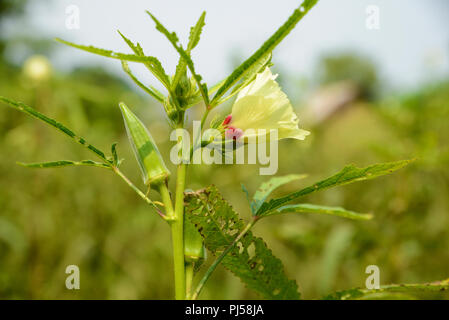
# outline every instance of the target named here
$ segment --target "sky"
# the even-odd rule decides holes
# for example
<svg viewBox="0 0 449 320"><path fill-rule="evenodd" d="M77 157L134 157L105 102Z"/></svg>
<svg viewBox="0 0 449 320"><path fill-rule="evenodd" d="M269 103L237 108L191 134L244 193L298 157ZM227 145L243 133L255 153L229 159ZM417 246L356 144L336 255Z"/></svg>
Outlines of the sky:
<svg viewBox="0 0 449 320"><path fill-rule="evenodd" d="M142 0L55 0L49 1L33 1L27 12L29 31L41 37L55 38L60 37L69 41L129 53L128 48L115 30L120 31L133 40L141 43L147 54L158 57L168 72L173 72L178 58L177 54L161 33L155 30L152 20L144 13L149 9L169 30L176 31L182 42L187 40L189 30L204 9L207 13L205 28L199 45L192 54L197 70L210 85L229 75L232 66L231 57L241 57L242 61L255 51L288 17L300 5L301 0L232 0L222 1L200 0L166 0L162 1ZM321 0L317 5L275 50L273 58L274 63L294 74L311 75L321 54L351 50L370 56L378 65L382 76L397 87L416 86L433 78L449 74L449 0ZM64 69L86 64L99 64L119 73L121 63L62 46L52 61L56 66ZM66 24L69 15L66 11L72 4L79 8L80 29L67 29ZM379 9L379 29L369 29L366 24L369 16L367 9L370 5ZM137 65L132 68L143 80L154 84L153 79L142 66ZM23 31L23 25L12 21L7 29L8 32Z"/></svg>

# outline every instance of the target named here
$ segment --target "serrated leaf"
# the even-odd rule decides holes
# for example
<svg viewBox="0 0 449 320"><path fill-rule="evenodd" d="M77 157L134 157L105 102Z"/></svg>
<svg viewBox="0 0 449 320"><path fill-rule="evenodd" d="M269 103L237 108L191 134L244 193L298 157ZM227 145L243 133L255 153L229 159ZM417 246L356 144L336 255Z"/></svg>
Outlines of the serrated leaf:
<svg viewBox="0 0 449 320"><path fill-rule="evenodd" d="M269 53L267 55L263 57L255 64L249 69L245 76L241 79L241 83L235 86L233 90L232 89L230 97L231 96L232 96L238 93L238 92L249 84L256 78L257 74L263 72L266 67L270 65L271 65L271 59L272 55L273 54Z"/></svg>
<svg viewBox="0 0 449 320"><path fill-rule="evenodd" d="M209 92L210 94L214 93L225 83L226 79L225 79L223 80L222 80L211 87L209 88Z"/></svg>
<svg viewBox="0 0 449 320"><path fill-rule="evenodd" d="M267 299L299 299L298 286L294 280L289 280L284 272L284 268L281 261L275 257L262 239L254 236L249 230L237 243L223 259L222 264L244 282L248 288L253 289ZM233 209L222 197L214 185L196 193L186 193L186 216L197 228L203 237L206 248L215 255L222 253L244 229L245 225Z"/></svg>
<svg viewBox="0 0 449 320"><path fill-rule="evenodd" d="M58 161L47 162L33 163L25 163L17 162L17 164L25 167L32 168L54 168L72 166L91 166L109 169L111 169L111 166L103 163L97 162L90 160L75 161L67 160L60 160Z"/></svg>
<svg viewBox="0 0 449 320"><path fill-rule="evenodd" d="M272 52L277 45L285 38L296 25L310 10L319 0L305 0L299 8L295 10L293 14L288 19L259 49L249 58L233 71L224 84L217 92L211 101L211 105L214 106L224 94L236 84L247 74L248 74L253 66L260 63L261 59L268 54Z"/></svg>
<svg viewBox="0 0 449 320"><path fill-rule="evenodd" d="M195 26L191 27L190 31L189 40L186 51L186 53L190 56L191 51L196 47L199 42L202 31L205 24L205 18L206 12L203 12L197 22ZM177 86L183 74L186 72L187 64L181 55L177 66L175 75L173 79L172 85L173 89Z"/></svg>
<svg viewBox="0 0 449 320"><path fill-rule="evenodd" d="M151 86L149 87L146 86L135 77L131 71L126 61L122 61L122 68L135 83L146 92L160 102L163 103L165 98L163 94L161 93L155 88Z"/></svg>
<svg viewBox="0 0 449 320"><path fill-rule="evenodd" d="M60 131L88 149L93 152L97 156L103 160L108 161L106 158L105 153L100 150L87 142L84 138L80 137L71 130L62 124L51 118L50 118L34 109L34 108L28 106L23 103L14 101L4 97L0 96L0 100L8 105L13 108L20 111L25 113L33 117L46 123Z"/></svg>
<svg viewBox="0 0 449 320"><path fill-rule="evenodd" d="M260 61L253 65L247 73L241 80L239 84L235 85L233 89L229 95L224 98L219 100L217 103L217 105L221 104L230 99L239 93L242 89L251 84L252 81L256 79L257 74L263 72L265 68L269 66L271 62L271 52L264 57L262 57Z"/></svg>
<svg viewBox="0 0 449 320"><path fill-rule="evenodd" d="M372 179L391 173L404 167L414 160L403 160L405 161L400 161L376 164L363 168L359 168L353 165L346 166L345 168L336 174L324 180L318 182L306 188L283 197L264 202L256 214L258 216L274 210L293 200L315 192L333 187L349 184L354 182Z"/></svg>
<svg viewBox="0 0 449 320"><path fill-rule="evenodd" d="M372 219L372 214L365 214L353 212L340 207L323 206L311 204L295 204L283 206L275 210L267 212L264 214L260 215L260 217L265 217L275 215L290 213L309 213L324 214L336 216L356 220L368 220Z"/></svg>
<svg viewBox="0 0 449 320"><path fill-rule="evenodd" d="M202 30L205 25L205 20L206 12L203 12L197 22L195 26L191 28L189 38L189 42L187 47L187 51L189 52L195 48L198 45L202 31Z"/></svg>
<svg viewBox="0 0 449 320"><path fill-rule="evenodd" d="M133 54L118 53L111 50L103 49L92 46L81 45L69 42L62 39L56 38L55 40L63 44L85 51L91 53L114 59L135 62L144 63L153 61L154 57L146 56L141 56Z"/></svg>
<svg viewBox="0 0 449 320"><path fill-rule="evenodd" d="M274 177L267 181L261 184L259 188L256 191L251 202L250 207L253 214L255 214L259 209L271 193L276 189L281 186L296 180L302 179L306 177L306 175L292 174L284 176Z"/></svg>
<svg viewBox="0 0 449 320"><path fill-rule="evenodd" d="M85 51L91 53L118 60L136 62L145 64L150 70L158 79L162 83L167 87L171 86L170 85L170 81L166 73L159 60L155 57L143 55L118 53L113 51L99 48L92 46L88 46L80 45L57 38L55 40L66 45ZM126 42L129 44L130 42Z"/></svg>
<svg viewBox="0 0 449 320"><path fill-rule="evenodd" d="M208 107L209 103L208 89L206 84L202 83L202 76L196 73L194 65L189 53L184 50L182 46L178 44L179 40L175 32L169 32L159 21L159 20L148 11L147 12L148 14L156 24L156 29L166 36L166 37L180 55L182 59L184 59L196 83L206 105Z"/></svg>
<svg viewBox="0 0 449 320"><path fill-rule="evenodd" d="M446 280L420 284L398 284L386 285L382 286L378 289L370 289L356 288L335 292L323 298L326 300L343 300L364 299L369 298L369 296L373 294L386 293L415 293L430 292L434 292L449 291L449 279Z"/></svg>
<svg viewBox="0 0 449 320"><path fill-rule="evenodd" d="M171 92L170 87L170 79L162 65L160 61L155 57L150 57L152 60L152 62L144 62L144 64L162 84ZM119 31L118 32L123 39L136 55L142 57L146 57L145 53L139 43L135 45L130 39L125 36ZM164 95L160 94L163 98L164 100ZM153 91L155 91L153 87Z"/></svg>

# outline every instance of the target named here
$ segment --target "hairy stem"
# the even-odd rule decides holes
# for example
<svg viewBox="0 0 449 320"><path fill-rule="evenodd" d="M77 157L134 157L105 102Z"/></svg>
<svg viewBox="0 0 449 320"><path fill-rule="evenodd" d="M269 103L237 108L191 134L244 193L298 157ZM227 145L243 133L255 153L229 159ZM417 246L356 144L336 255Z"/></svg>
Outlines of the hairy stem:
<svg viewBox="0 0 449 320"><path fill-rule="evenodd" d="M218 265L220 264L223 259L231 250L236 244L253 226L257 220L253 218L233 241L222 253L213 263L206 272L203 277L198 284L198 285L195 290L191 297L191 301L197 299L203 288L205 284L215 270Z"/></svg>

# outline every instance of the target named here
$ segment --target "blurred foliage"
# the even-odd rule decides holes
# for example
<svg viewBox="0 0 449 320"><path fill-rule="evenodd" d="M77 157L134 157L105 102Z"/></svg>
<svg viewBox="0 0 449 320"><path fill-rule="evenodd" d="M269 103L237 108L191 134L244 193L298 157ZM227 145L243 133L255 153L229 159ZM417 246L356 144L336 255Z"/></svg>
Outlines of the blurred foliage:
<svg viewBox="0 0 449 320"><path fill-rule="evenodd" d="M10 18L14 17L19 16L22 14L24 9L27 2L27 0L4 0L0 1L0 29L2 26L3 21L4 23L5 18ZM4 35L0 33L0 54L2 54L6 46L5 39L2 39Z"/></svg>
<svg viewBox="0 0 449 320"><path fill-rule="evenodd" d="M25 0L2 0L0 3L0 22L3 17L13 14L18 14L22 13L24 8L27 1Z"/></svg>
<svg viewBox="0 0 449 320"><path fill-rule="evenodd" d="M350 52L345 52L337 54L335 53L323 55L320 60L316 69L317 79L319 85L325 85L348 80L358 85L361 95L366 99L372 99L378 94L379 86L379 78L377 72L376 66L371 59L363 55Z"/></svg>

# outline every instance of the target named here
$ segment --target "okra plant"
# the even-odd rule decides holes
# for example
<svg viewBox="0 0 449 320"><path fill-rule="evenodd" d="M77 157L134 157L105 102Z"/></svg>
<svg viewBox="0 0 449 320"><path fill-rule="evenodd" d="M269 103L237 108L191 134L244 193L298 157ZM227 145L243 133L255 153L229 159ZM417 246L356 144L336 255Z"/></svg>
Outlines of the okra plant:
<svg viewBox="0 0 449 320"><path fill-rule="evenodd" d="M127 134L142 173L143 182L146 188L139 188L120 170L121 160L117 153L116 144L112 145L109 156L64 125L22 103L1 97L1 101L14 108L49 124L91 151L98 160L70 161L66 160L41 163L21 164L33 168L52 168L68 166L94 166L108 170L122 179L171 229L176 299L197 299L212 273L220 263L240 279L248 287L267 299L299 299L298 285L285 274L281 260L275 257L262 238L254 236L251 231L259 220L282 214L295 213L327 214L355 220L367 220L373 218L368 214L362 214L341 208L299 202L304 196L330 188L370 179L391 173L407 165L409 160L377 164L362 168L350 165L328 178L297 191L278 198L269 198L271 193L280 186L306 177L300 174L273 177L264 183L249 198L249 192L242 186L248 198L248 205L253 217L245 223L222 196L216 186L209 186L197 191L187 191L186 171L193 157L203 150L217 152L219 160L231 157L243 147L263 142L276 142L281 139L305 139L309 133L298 126L298 119L288 98L279 86L270 70L272 53L275 48L316 4L318 0L305 0L276 32L252 55L239 66L225 79L212 87L208 86L197 72L192 57L192 52L198 44L205 22L205 12L191 29L187 45L182 45L175 33L168 30L155 16L148 12L158 31L164 35L179 55L175 75L169 76L157 58L146 54L140 44L135 42L118 32L133 53L119 53L90 46L80 45L57 39L61 43L95 54L121 61L124 72L142 89L163 106L170 126L177 132L189 127L186 121L186 111L193 106L202 105L204 109L200 123L200 131L215 130L213 134L195 136L192 140L186 135L176 135L174 154L177 162L176 174L167 169L168 156L161 154L149 130L123 101L118 104L123 117ZM334 299L360 298L367 294L413 290L439 290L448 288L448 281L438 283L419 285L384 286L377 289L354 289L337 293L326 298ZM166 95L153 86L143 84L131 71L129 62L143 64L165 88ZM210 112L235 97L231 114L214 118L206 129ZM160 194L161 202L149 198L149 189L156 190ZM169 191L168 179L176 179L175 190ZM215 259L211 264L206 257L206 251Z"/></svg>

